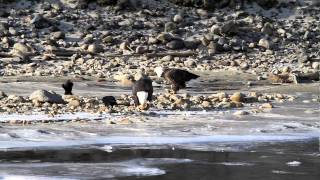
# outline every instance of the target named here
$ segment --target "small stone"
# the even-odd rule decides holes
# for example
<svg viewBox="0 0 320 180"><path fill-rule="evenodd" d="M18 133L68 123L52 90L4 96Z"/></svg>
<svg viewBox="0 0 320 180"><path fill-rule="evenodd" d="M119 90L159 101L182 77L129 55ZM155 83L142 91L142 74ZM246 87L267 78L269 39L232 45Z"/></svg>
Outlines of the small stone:
<svg viewBox="0 0 320 180"><path fill-rule="evenodd" d="M282 72L285 73L289 73L291 69L290 68L289 66L285 66L284 68L283 66Z"/></svg>
<svg viewBox="0 0 320 180"><path fill-rule="evenodd" d="M235 92L234 94L230 96L230 100L234 102L243 102L244 99L244 95L243 94L239 92Z"/></svg>
<svg viewBox="0 0 320 180"><path fill-rule="evenodd" d="M69 101L68 105L74 107L79 107L80 105L80 101L76 99L72 99L74 100Z"/></svg>
<svg viewBox="0 0 320 180"><path fill-rule="evenodd" d="M121 84L119 85L126 86L132 86L134 77L130 75L126 74L121 74L119 75L115 75L114 78L116 80Z"/></svg>
<svg viewBox="0 0 320 180"><path fill-rule="evenodd" d="M125 42L122 42L119 47L120 50L128 50L129 44L126 40Z"/></svg>
<svg viewBox="0 0 320 180"><path fill-rule="evenodd" d="M270 42L266 39L260 39L258 44L261 48L262 47L266 49L270 49L271 45L270 47Z"/></svg>
<svg viewBox="0 0 320 180"><path fill-rule="evenodd" d="M262 27L261 32L268 35L272 35L273 33L273 27L271 23L267 22L266 24L265 22L263 29Z"/></svg>
<svg viewBox="0 0 320 180"><path fill-rule="evenodd" d="M176 24L172 22L167 22L166 24L165 22L165 27L164 32L171 32L177 29Z"/></svg>
<svg viewBox="0 0 320 180"><path fill-rule="evenodd" d="M148 44L157 44L158 43L158 39L154 37L149 37L148 40Z"/></svg>
<svg viewBox="0 0 320 180"><path fill-rule="evenodd" d="M2 99L8 96L2 91L0 91L0 99Z"/></svg>
<svg viewBox="0 0 320 180"><path fill-rule="evenodd" d="M181 40L174 40L172 41L171 41L165 45L170 49L175 50L184 48L184 42Z"/></svg>
<svg viewBox="0 0 320 180"><path fill-rule="evenodd" d="M30 22L31 25L34 25L34 27L39 29L46 28L50 27L51 26L51 22L47 19L45 18L40 14L35 14L35 15L31 21Z"/></svg>
<svg viewBox="0 0 320 180"><path fill-rule="evenodd" d="M20 52L25 54L30 53L31 49L29 47L22 43L15 43L13 47L13 49Z"/></svg>
<svg viewBox="0 0 320 180"><path fill-rule="evenodd" d="M116 123L119 124L124 125L128 125L133 123L133 121L132 121L128 118L124 118L122 119L118 122Z"/></svg>
<svg viewBox="0 0 320 180"><path fill-rule="evenodd" d="M15 28L11 27L9 29L9 33L14 36L18 35L18 32Z"/></svg>
<svg viewBox="0 0 320 180"><path fill-rule="evenodd" d="M164 43L172 41L174 39L173 35L172 35L168 33L161 33L155 38L158 40Z"/></svg>
<svg viewBox="0 0 320 180"><path fill-rule="evenodd" d="M234 112L233 115L238 116L248 115L249 113L249 112L241 110Z"/></svg>
<svg viewBox="0 0 320 180"><path fill-rule="evenodd" d="M231 35L232 34L236 34L238 31L238 26L236 22L237 21L232 21L234 20L230 21L229 21L225 23L225 24L221 26L220 32L223 34Z"/></svg>
<svg viewBox="0 0 320 180"><path fill-rule="evenodd" d="M136 53L138 54L142 54L147 52L148 50L149 49L145 46L137 46L136 49Z"/></svg>
<svg viewBox="0 0 320 180"><path fill-rule="evenodd" d="M210 28L210 32L213 34L219 34L220 32L220 27L219 26L215 24L216 25L214 25Z"/></svg>
<svg viewBox="0 0 320 180"><path fill-rule="evenodd" d="M103 48L102 50L102 47L96 44L91 44L90 46L89 44L87 51L91 53L97 53L102 52Z"/></svg>
<svg viewBox="0 0 320 180"><path fill-rule="evenodd" d="M210 107L210 102L208 101L203 101L201 105L202 105L202 107L206 108Z"/></svg>
<svg viewBox="0 0 320 180"><path fill-rule="evenodd" d="M61 31L57 31L59 32L54 32L52 35L53 38L56 39L64 39L65 38L65 34Z"/></svg>
<svg viewBox="0 0 320 180"><path fill-rule="evenodd" d="M313 62L312 64L312 68L316 70L319 70L319 62Z"/></svg>
<svg viewBox="0 0 320 180"><path fill-rule="evenodd" d="M183 17L179 14L178 14L174 16L173 19L174 22L179 23L183 21Z"/></svg>
<svg viewBox="0 0 320 180"><path fill-rule="evenodd" d="M271 103L265 103L260 106L263 108L269 109L273 108L273 105Z"/></svg>
<svg viewBox="0 0 320 180"><path fill-rule="evenodd" d="M107 44L109 44L113 43L114 40L112 36L108 36L104 37L102 41Z"/></svg>
<svg viewBox="0 0 320 180"><path fill-rule="evenodd" d="M287 32L283 29L281 28L277 30L277 33L281 35L282 36L284 36L286 33Z"/></svg>
<svg viewBox="0 0 320 180"><path fill-rule="evenodd" d="M240 66L241 69L244 70L248 69L249 67L248 63L244 62L245 63L241 63Z"/></svg>
<svg viewBox="0 0 320 180"><path fill-rule="evenodd" d="M190 67L192 67L196 65L196 62L194 60L190 59L187 60L183 62L185 66Z"/></svg>
<svg viewBox="0 0 320 180"><path fill-rule="evenodd" d="M249 44L249 48L254 48L255 46L255 42L254 44L253 42Z"/></svg>
<svg viewBox="0 0 320 180"><path fill-rule="evenodd" d="M161 61L168 62L172 61L173 60L173 56L169 55L163 57L162 56Z"/></svg>
<svg viewBox="0 0 320 180"><path fill-rule="evenodd" d="M196 49L199 45L201 42L198 40L186 40L188 41L184 41L184 46L188 49Z"/></svg>

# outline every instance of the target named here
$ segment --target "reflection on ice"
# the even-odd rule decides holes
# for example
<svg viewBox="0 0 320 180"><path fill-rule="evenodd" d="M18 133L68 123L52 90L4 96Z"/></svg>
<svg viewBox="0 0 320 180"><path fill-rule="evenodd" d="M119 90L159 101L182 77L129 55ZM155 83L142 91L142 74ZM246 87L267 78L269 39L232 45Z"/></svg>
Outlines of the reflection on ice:
<svg viewBox="0 0 320 180"><path fill-rule="evenodd" d="M3 180L74 180L76 179L68 178L60 178L62 177L57 178L42 176L28 176L20 175L22 176L14 175L10 175L0 174L0 179Z"/></svg>
<svg viewBox="0 0 320 180"><path fill-rule="evenodd" d="M47 179L51 180L60 179L72 179L78 176L81 172L83 179L90 178L97 176L105 178L110 178L132 176L154 176L166 174L165 170L158 168L149 166L155 165L176 163L174 164L193 162L190 160L184 159L184 160L169 158L158 159L154 158L141 158L127 161L116 162L112 163L9 163L11 164L4 163L0 164L0 178L7 179L23 180L28 179ZM41 175L45 174L49 177L37 176L38 174ZM59 177L56 176L56 172L59 172Z"/></svg>
<svg viewBox="0 0 320 180"><path fill-rule="evenodd" d="M198 144L196 143L228 142L232 143L233 142L260 142L281 141L285 141L304 140L309 139L313 137L317 137L317 135L309 135L304 134L303 136L295 135L279 135L281 136L273 135L222 135L206 136L184 137L116 137L118 136L110 137L97 137L99 136L88 138L74 139L70 140L64 139L65 140L53 138L54 139L48 138L43 141L32 136L28 138L15 139L15 141L5 140L0 141L0 149L20 148L49 147L66 147L70 146L93 145L103 145L107 144L120 145L159 145L182 144L193 143Z"/></svg>

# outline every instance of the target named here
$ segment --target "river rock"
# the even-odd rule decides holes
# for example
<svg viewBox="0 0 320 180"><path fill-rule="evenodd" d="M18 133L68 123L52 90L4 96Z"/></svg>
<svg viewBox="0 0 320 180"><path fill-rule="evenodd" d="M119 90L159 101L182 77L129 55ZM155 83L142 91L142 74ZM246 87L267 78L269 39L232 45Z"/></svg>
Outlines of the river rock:
<svg viewBox="0 0 320 180"><path fill-rule="evenodd" d="M234 112L233 115L238 116L248 115L249 113L249 112L241 110Z"/></svg>
<svg viewBox="0 0 320 180"><path fill-rule="evenodd" d="M31 19L30 24L33 25L34 25L34 27L39 29L46 28L50 27L51 26L51 22L47 19L45 18L40 14L35 14L33 18Z"/></svg>
<svg viewBox="0 0 320 180"><path fill-rule="evenodd" d="M13 49L22 53L26 54L31 52L31 51L30 47L29 47L22 43L15 43L13 47Z"/></svg>
<svg viewBox="0 0 320 180"><path fill-rule="evenodd" d="M142 54L147 52L148 51L148 47L144 46L137 46L135 51L136 51L137 54Z"/></svg>
<svg viewBox="0 0 320 180"><path fill-rule="evenodd" d="M243 102L244 100L244 96L245 98L244 94L243 94L239 92L235 92L234 94L230 96L230 100L236 102Z"/></svg>
<svg viewBox="0 0 320 180"><path fill-rule="evenodd" d="M134 77L132 75L126 74L118 74L114 76L114 79L117 80L120 85L125 86L132 86Z"/></svg>
<svg viewBox="0 0 320 180"><path fill-rule="evenodd" d="M161 33L155 38L158 40L164 43L172 41L174 38L174 36L172 34L168 33Z"/></svg>
<svg viewBox="0 0 320 180"><path fill-rule="evenodd" d="M271 44L269 40L262 38L264 39L260 39L258 43L259 46L265 48L266 49L270 49L271 48Z"/></svg>
<svg viewBox="0 0 320 180"><path fill-rule="evenodd" d="M65 34L61 31L57 31L59 32L54 32L52 35L53 39L64 39L65 38Z"/></svg>
<svg viewBox="0 0 320 180"><path fill-rule="evenodd" d="M270 109L273 108L273 105L270 103L265 103L261 105L261 109L262 108Z"/></svg>
<svg viewBox="0 0 320 180"><path fill-rule="evenodd" d="M81 104L79 100L78 99L74 99L68 102L69 107L70 106L76 108L74 107L79 107Z"/></svg>
<svg viewBox="0 0 320 180"><path fill-rule="evenodd" d="M237 21L229 21L227 22L221 26L220 33L230 35L235 34L239 31L238 30L239 25L235 22Z"/></svg>
<svg viewBox="0 0 320 180"><path fill-rule="evenodd" d="M128 50L129 44L126 40L125 42L122 42L119 47L119 49L123 51L124 50Z"/></svg>
<svg viewBox="0 0 320 180"><path fill-rule="evenodd" d="M99 45L95 43L94 44L90 44L87 49L87 51L90 53L94 53L92 54L98 53L103 51L103 48Z"/></svg>
<svg viewBox="0 0 320 180"><path fill-rule="evenodd" d="M272 35L274 31L273 27L271 23L268 22L264 24L264 26L261 30L261 32L267 35Z"/></svg>
<svg viewBox="0 0 320 180"><path fill-rule="evenodd" d="M182 15L178 14L177 14L173 17L173 21L177 23L179 23L183 21L183 19Z"/></svg>
<svg viewBox="0 0 320 180"><path fill-rule="evenodd" d="M2 91L0 91L0 99L2 99L8 96Z"/></svg>
<svg viewBox="0 0 320 180"><path fill-rule="evenodd" d="M164 32L171 32L176 30L177 28L176 24L172 22L167 22L165 25Z"/></svg>
<svg viewBox="0 0 320 180"><path fill-rule="evenodd" d="M184 42L181 40L174 40L172 41L171 41L165 45L170 49L175 50L184 48Z"/></svg>
<svg viewBox="0 0 320 180"><path fill-rule="evenodd" d="M64 100L63 100L61 95L57 94L56 93L52 91L42 90L36 90L38 91L34 91L29 97L32 101L45 102L51 103L55 103L59 104L64 103Z"/></svg>

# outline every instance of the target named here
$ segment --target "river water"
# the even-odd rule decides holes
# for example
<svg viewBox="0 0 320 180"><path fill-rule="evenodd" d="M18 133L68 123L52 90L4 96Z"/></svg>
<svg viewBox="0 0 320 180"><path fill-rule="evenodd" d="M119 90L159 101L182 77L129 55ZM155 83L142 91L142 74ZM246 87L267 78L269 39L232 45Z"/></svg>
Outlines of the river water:
<svg viewBox="0 0 320 180"><path fill-rule="evenodd" d="M291 139L283 140L271 140L244 142L210 142L210 137L207 142L194 142L170 144L161 144L153 145L140 143L140 145L124 145L118 144L79 146L64 148L17 149L4 151L0 152L0 175L1 179L187 179L191 180L196 179L278 179L299 179L318 180L320 176L320 165L319 138L296 137Z"/></svg>

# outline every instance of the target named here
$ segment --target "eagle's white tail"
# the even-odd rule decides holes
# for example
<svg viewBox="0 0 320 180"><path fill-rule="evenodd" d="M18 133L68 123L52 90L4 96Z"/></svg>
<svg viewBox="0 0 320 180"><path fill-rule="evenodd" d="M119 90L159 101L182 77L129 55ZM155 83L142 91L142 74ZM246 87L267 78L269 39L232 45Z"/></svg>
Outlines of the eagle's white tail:
<svg viewBox="0 0 320 180"><path fill-rule="evenodd" d="M144 91L141 91L137 92L138 99L140 104L142 105L146 103L147 101L148 96L148 92Z"/></svg>

